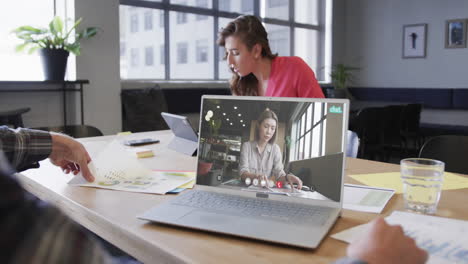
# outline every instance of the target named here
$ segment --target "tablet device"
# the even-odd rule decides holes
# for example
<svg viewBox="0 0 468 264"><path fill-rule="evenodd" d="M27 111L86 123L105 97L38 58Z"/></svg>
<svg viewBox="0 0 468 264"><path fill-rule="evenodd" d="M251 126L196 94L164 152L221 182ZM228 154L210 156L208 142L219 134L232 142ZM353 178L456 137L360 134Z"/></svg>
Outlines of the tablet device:
<svg viewBox="0 0 468 264"><path fill-rule="evenodd" d="M187 117L163 112L161 114L167 124L175 136L168 146L169 148L188 155L195 155L198 145L198 136L197 134L191 125Z"/></svg>

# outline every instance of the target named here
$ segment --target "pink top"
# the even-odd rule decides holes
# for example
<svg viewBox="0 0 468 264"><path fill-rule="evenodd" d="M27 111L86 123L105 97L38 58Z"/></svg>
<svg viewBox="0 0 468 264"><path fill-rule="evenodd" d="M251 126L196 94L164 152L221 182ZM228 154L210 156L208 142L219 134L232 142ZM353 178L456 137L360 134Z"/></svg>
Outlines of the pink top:
<svg viewBox="0 0 468 264"><path fill-rule="evenodd" d="M290 57L276 57L272 62L271 71L265 96L278 97L296 97L319 98L324 98L324 94L315 77L315 75L311 68L299 57L292 56Z"/></svg>

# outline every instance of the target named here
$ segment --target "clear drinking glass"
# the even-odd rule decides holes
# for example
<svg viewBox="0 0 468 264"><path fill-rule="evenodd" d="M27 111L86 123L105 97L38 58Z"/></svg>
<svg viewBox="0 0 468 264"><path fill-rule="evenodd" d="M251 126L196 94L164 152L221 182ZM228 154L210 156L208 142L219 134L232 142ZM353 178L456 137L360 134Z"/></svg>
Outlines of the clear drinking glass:
<svg viewBox="0 0 468 264"><path fill-rule="evenodd" d="M440 197L443 179L445 163L441 161L431 159L413 158L409 158L401 160L401 176L403 184L403 193L405 209L421 213L432 214L436 212L437 207Z"/></svg>

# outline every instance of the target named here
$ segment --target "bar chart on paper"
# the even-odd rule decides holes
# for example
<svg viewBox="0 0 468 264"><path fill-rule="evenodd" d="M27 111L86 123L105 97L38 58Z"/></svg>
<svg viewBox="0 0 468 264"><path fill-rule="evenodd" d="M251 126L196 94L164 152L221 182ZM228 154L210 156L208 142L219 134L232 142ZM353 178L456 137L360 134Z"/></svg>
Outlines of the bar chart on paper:
<svg viewBox="0 0 468 264"><path fill-rule="evenodd" d="M460 220L425 215L421 215L407 212L395 211L389 216L385 218L388 223L394 225L401 225L407 235L415 239L418 246L428 251L429 257L428 264L436 264L455 263L460 264L464 263L468 264L468 222ZM361 225L332 235L333 238L344 241L349 243L360 236L365 232L366 225Z"/></svg>
<svg viewBox="0 0 468 264"><path fill-rule="evenodd" d="M385 219L391 224L398 224L402 225L407 235L415 239L418 245L429 252L430 258L428 263L468 263L468 222L464 221L445 218L432 216L422 215L397 211Z"/></svg>

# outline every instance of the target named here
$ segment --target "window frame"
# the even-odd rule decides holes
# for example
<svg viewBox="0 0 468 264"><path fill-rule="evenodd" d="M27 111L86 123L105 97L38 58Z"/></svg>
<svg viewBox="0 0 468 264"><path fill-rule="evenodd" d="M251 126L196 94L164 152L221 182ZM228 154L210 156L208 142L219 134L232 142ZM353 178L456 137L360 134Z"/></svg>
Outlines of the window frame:
<svg viewBox="0 0 468 264"><path fill-rule="evenodd" d="M152 8L158 10L163 10L164 14L164 29L165 63L164 70L165 68L164 80L181 80L175 78L171 78L170 48L171 46L169 33L171 25L169 23L169 12L174 11L188 14L192 14L213 17L213 29L212 33L215 40L217 39L219 23L220 18L234 19L243 13L231 12L219 10L218 4L218 0L207 0L212 2L211 8L206 8L173 3L169 0L163 0L156 2L141 0L120 0L120 5L132 7ZM260 10L260 3L262 0L253 0L253 15L258 16L263 23L268 24L285 26L289 27L289 56L296 56L295 51L295 28L301 28L315 30L324 35L322 30L325 26L321 25L317 25L295 22L295 0L289 0L289 18L285 20L268 17L261 17ZM219 78L219 52L214 43L213 54L213 59L214 77L206 80L211 81L227 80ZM331 50L332 43L326 43L326 37L322 36L323 40L319 42L323 49L328 44ZM319 5L329 4L333 0L324 0ZM325 69L324 81L327 81L326 73L329 70ZM325 24L326 19L318 18ZM324 65L324 63L319 61L317 65ZM329 65L324 68L330 68ZM324 59L324 57L318 59ZM181 79L188 80L190 79Z"/></svg>
<svg viewBox="0 0 468 264"><path fill-rule="evenodd" d="M325 146L326 142L319 140L317 148L318 148L318 154L314 157L313 155L314 133L319 133L318 138L323 138L323 136L326 132L327 103L321 103L321 112L317 121L315 118L315 103L313 103L308 105L308 107L301 111L293 120L292 136L291 140L292 146L290 156L294 158L291 160L307 159L311 158L316 157L323 156L325 152ZM305 147L306 145L310 146L308 153L305 153ZM310 122L310 127L307 126L308 122ZM309 137L308 142L306 137ZM308 109L311 108L311 111Z"/></svg>

